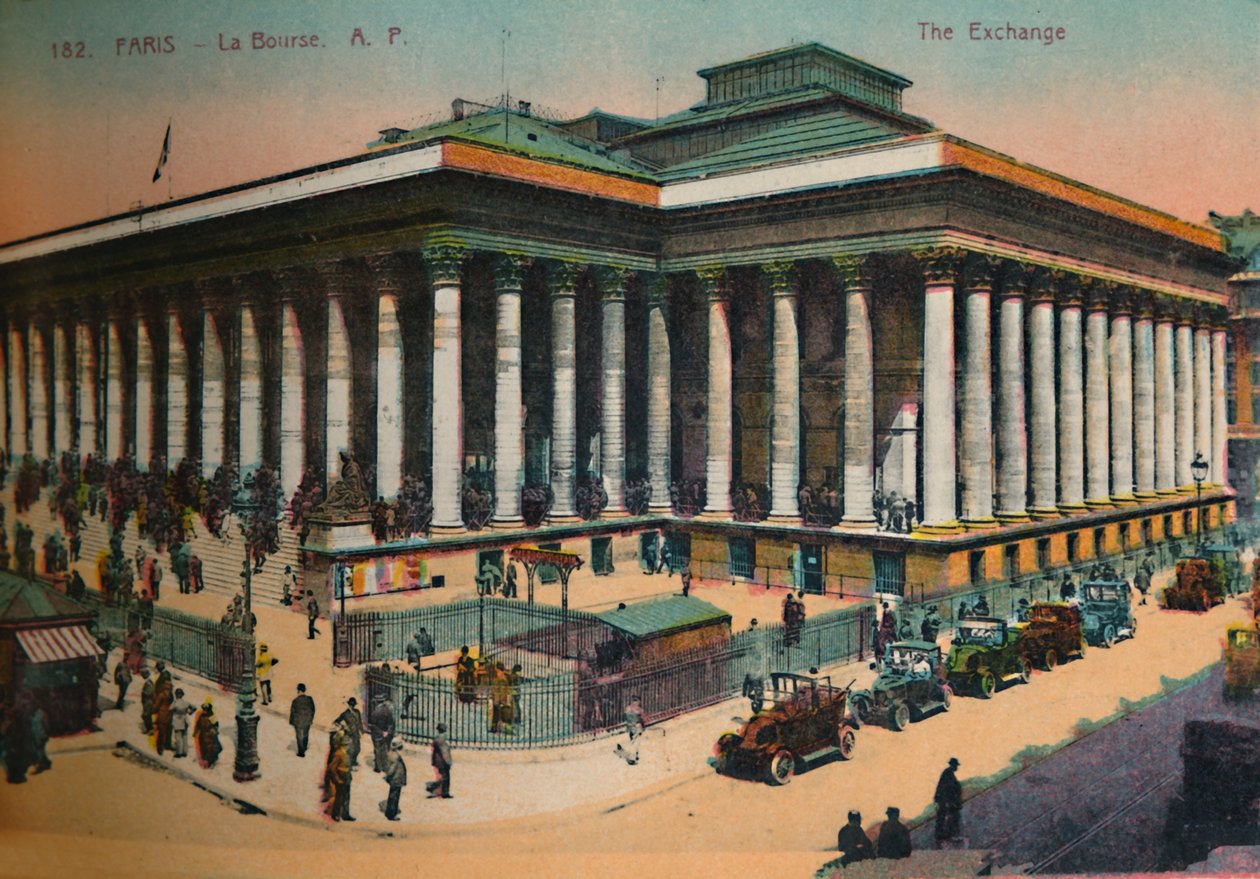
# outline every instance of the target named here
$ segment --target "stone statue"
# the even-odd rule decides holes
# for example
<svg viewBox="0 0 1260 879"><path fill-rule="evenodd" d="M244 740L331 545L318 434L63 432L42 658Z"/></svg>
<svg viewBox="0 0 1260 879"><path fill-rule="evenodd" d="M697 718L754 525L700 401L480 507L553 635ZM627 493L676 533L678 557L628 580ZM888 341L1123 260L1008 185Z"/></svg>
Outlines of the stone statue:
<svg viewBox="0 0 1260 879"><path fill-rule="evenodd" d="M317 507L316 512L330 515L367 514L369 502L360 468L352 455L343 451L340 455L342 465L340 477L330 488L324 502Z"/></svg>

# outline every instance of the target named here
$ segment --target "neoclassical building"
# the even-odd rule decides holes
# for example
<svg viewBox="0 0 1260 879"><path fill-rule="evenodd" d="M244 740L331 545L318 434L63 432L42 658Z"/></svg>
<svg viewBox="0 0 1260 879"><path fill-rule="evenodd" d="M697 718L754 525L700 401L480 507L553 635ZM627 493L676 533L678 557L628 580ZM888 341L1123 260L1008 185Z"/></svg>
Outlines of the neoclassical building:
<svg viewBox="0 0 1260 879"><path fill-rule="evenodd" d="M626 559L639 552L640 534L665 528L703 577L823 584L864 577L888 592L919 582L931 592L1183 535L1196 499L1190 461L1199 453L1210 463L1202 497L1213 525L1231 516L1226 457L1225 351L1229 277L1238 270L1217 233L951 136L901 108L907 79L815 43L790 47L700 71L706 94L695 106L652 123L597 111L577 119L548 119L523 102L491 108L456 100L449 120L415 130L387 129L358 156L21 240L0 248L4 446L12 456L75 450L144 461L198 457L207 475L222 464L278 466L287 495L308 469L332 479L342 450L363 465L374 494L392 497L405 474L424 479L432 495L432 532L384 547L367 540L309 547L312 566L392 556L424 586L437 577L470 579L482 553L529 541ZM461 495L470 478L493 490L489 528L467 531ZM910 534L877 528L876 499L896 495L916 510ZM609 501L597 521L581 521L574 496L589 473L600 479ZM522 490L548 484L554 503L540 528L524 527ZM836 522L803 519L801 485L836 496ZM736 522L732 493L752 485L769 516ZM703 508L683 516L671 507L671 483L702 487ZM642 516L626 510L626 481L647 480L653 493Z"/></svg>

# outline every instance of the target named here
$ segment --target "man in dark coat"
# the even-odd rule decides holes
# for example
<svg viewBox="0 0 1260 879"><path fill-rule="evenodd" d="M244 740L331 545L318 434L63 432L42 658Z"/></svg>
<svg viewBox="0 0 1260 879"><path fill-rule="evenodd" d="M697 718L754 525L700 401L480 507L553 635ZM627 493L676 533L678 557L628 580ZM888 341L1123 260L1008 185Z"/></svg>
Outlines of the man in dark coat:
<svg viewBox="0 0 1260 879"><path fill-rule="evenodd" d="M395 730L395 721L393 703L387 698L383 698L372 711L369 720L369 730L373 739L374 751L373 770L377 772L385 772L385 758L390 744L394 738Z"/></svg>
<svg viewBox="0 0 1260 879"><path fill-rule="evenodd" d="M956 776L956 770L960 764L957 758L950 758L948 767L941 773L934 797L937 810L935 828L935 837L938 848L945 842L959 836L962 801L962 788Z"/></svg>
<svg viewBox="0 0 1260 879"><path fill-rule="evenodd" d="M334 741L334 748L327 765L327 776L332 802L330 813L333 821L356 821L349 813L352 775L343 739L337 736Z"/></svg>
<svg viewBox="0 0 1260 879"><path fill-rule="evenodd" d="M308 600L307 604L308 626L308 639L313 640L320 632L316 625L319 618L319 606L317 601L314 596L312 591L307 591Z"/></svg>
<svg viewBox="0 0 1260 879"><path fill-rule="evenodd" d="M153 731L153 717L155 709L156 690L148 668L142 668L140 673L144 681L141 694L143 731L147 734Z"/></svg>
<svg viewBox="0 0 1260 879"><path fill-rule="evenodd" d="M306 688L304 683L298 683L297 688L298 694L291 703L289 722L295 731L298 757L304 757L306 752L309 740L309 732L315 716L315 705L312 698L306 694Z"/></svg>
<svg viewBox="0 0 1260 879"><path fill-rule="evenodd" d="M390 787L385 810L385 814L388 820L393 821L399 820L399 802L402 789L407 784L407 776L405 763L402 757L403 740L399 739L393 739L386 760L385 779Z"/></svg>
<svg viewBox="0 0 1260 879"><path fill-rule="evenodd" d="M117 710L122 711L125 706L125 695L133 677L130 669L124 659L120 659L115 667L113 677L118 689L118 699L116 705Z"/></svg>
<svg viewBox="0 0 1260 879"><path fill-rule="evenodd" d="M347 701L347 708L336 718L335 723L341 726L344 730L347 756L352 766L357 766L361 745L361 737L364 731L363 715L357 707L357 700L351 696Z"/></svg>
<svg viewBox="0 0 1260 879"><path fill-rule="evenodd" d="M452 757L450 747L445 738L446 728L444 724L439 723L436 727L437 734L434 738L432 743L431 762L437 776L436 780L426 784L429 798L452 798L450 788Z"/></svg>
<svg viewBox="0 0 1260 879"><path fill-rule="evenodd" d="M844 867L853 862L875 858L874 848L869 837L861 826L861 812L851 811L848 814L848 822L840 829L837 839L838 850L842 853L841 863Z"/></svg>
<svg viewBox="0 0 1260 879"><path fill-rule="evenodd" d="M900 813L898 807L889 807L886 811L887 819L881 828L876 845L877 858L897 859L908 858L912 852L911 838L908 829L900 821L899 817Z"/></svg>

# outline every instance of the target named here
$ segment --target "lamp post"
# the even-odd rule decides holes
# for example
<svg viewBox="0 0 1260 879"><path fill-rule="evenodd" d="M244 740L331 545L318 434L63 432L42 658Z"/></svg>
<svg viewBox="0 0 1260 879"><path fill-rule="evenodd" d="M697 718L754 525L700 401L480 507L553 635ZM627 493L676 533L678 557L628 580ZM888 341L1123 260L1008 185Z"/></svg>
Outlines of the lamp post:
<svg viewBox="0 0 1260 879"><path fill-rule="evenodd" d="M1192 477L1196 485L1196 544L1200 552L1203 544L1202 537L1202 522L1201 489L1209 468L1209 464L1204 458L1201 452L1196 452L1195 458L1191 463Z"/></svg>
<svg viewBox="0 0 1260 879"><path fill-rule="evenodd" d="M237 725L236 751L233 778L239 782L254 780L260 777L257 735L259 716L254 709L256 684L256 653L252 609L252 574L255 562L248 533L249 523L257 509L253 496L254 481L252 474L247 476L241 488L233 498L232 507L245 544L245 555L242 576L244 592L244 606L243 625L249 652L243 668L237 695L236 721Z"/></svg>

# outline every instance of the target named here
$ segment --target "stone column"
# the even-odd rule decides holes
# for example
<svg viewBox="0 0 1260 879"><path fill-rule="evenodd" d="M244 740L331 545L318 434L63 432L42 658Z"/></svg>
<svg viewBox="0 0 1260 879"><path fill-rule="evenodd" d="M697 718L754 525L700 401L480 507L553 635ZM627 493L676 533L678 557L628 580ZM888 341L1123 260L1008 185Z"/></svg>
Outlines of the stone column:
<svg viewBox="0 0 1260 879"><path fill-rule="evenodd" d="M671 355L668 331L668 302L669 290L667 278L660 274L653 281L648 293L647 440L648 475L652 491L650 510L661 513L670 511L671 463Z"/></svg>
<svg viewBox="0 0 1260 879"><path fill-rule="evenodd" d="M74 446L70 428L73 418L74 401L71 395L73 366L70 361L70 352L65 325L59 322L55 326L53 332L54 383L53 387L54 405L54 418L52 444L55 451L71 450ZM3 423L3 404L0 404L0 423Z"/></svg>
<svg viewBox="0 0 1260 879"><path fill-rule="evenodd" d="M433 288L434 302L434 351L432 377L432 465L433 531L438 534L462 531L463 425L461 350L461 269L465 252L459 248L446 246L427 249L424 254Z"/></svg>
<svg viewBox="0 0 1260 879"><path fill-rule="evenodd" d="M303 340L294 305L286 304L282 307L281 328L281 376L280 463L283 498L287 503L303 479L305 467L305 377Z"/></svg>
<svg viewBox="0 0 1260 879"><path fill-rule="evenodd" d="M48 438L49 417L47 367L48 363L44 335L37 326L31 325L24 328L30 351L29 398L31 433L31 450L36 459L42 461L50 457Z"/></svg>
<svg viewBox="0 0 1260 879"><path fill-rule="evenodd" d="M153 451L152 442L154 409L153 405L154 367L152 343L147 324L144 318L138 318L136 324L136 398L134 431L136 464L138 468L148 469Z"/></svg>
<svg viewBox="0 0 1260 879"><path fill-rule="evenodd" d="M1176 415L1175 452L1175 485L1180 492L1193 493L1194 485L1190 466L1193 459L1195 438L1194 425L1194 375L1193 330L1187 322L1188 318L1183 312L1176 326L1174 338L1175 374L1175 411Z"/></svg>
<svg viewBox="0 0 1260 879"><path fill-rule="evenodd" d="M241 324L240 361L240 404L239 467L242 474L257 468L262 462L262 427L263 421L262 398L262 362L259 338L253 312L250 306L242 305L240 317Z"/></svg>
<svg viewBox="0 0 1260 879"><path fill-rule="evenodd" d="M1059 312L1059 511L1070 515L1084 510L1084 405L1082 374L1082 322L1080 291L1069 282Z"/></svg>
<svg viewBox="0 0 1260 879"><path fill-rule="evenodd" d="M1131 504L1135 502L1134 487L1134 382L1133 355L1134 347L1130 311L1131 307L1130 290L1124 289L1115 292L1112 298L1109 350L1110 376L1111 501L1118 504Z"/></svg>
<svg viewBox="0 0 1260 879"><path fill-rule="evenodd" d="M1110 450L1110 400L1108 346L1108 308L1113 290L1113 286L1095 283L1089 290L1085 332L1085 405L1086 503L1091 509L1111 507Z"/></svg>
<svg viewBox="0 0 1260 879"><path fill-rule="evenodd" d="M525 257L515 254L505 254L496 261L495 276L497 315L495 332L496 346L495 401L494 415L495 493L494 527L510 529L524 527L521 512L521 494L524 483L524 419L522 381L521 291L523 274L528 264Z"/></svg>
<svg viewBox="0 0 1260 879"><path fill-rule="evenodd" d="M122 378L123 357L120 334L122 329L117 320L108 323L106 343L105 439L105 453L107 462L112 463L121 457L126 451L123 433Z"/></svg>
<svg viewBox="0 0 1260 879"><path fill-rule="evenodd" d="M1176 418L1174 352L1174 335L1171 314L1159 313L1154 329L1155 385L1156 492L1162 495L1175 493L1177 484L1176 451Z"/></svg>
<svg viewBox="0 0 1260 879"><path fill-rule="evenodd" d="M28 411L27 394L28 390L27 349L24 331L15 326L10 328L9 339L9 357L8 390L10 424L9 435L9 451L15 467L20 465L22 456L28 451Z"/></svg>
<svg viewBox="0 0 1260 879"><path fill-rule="evenodd" d="M602 339L601 426L600 455L603 485L609 499L604 514L613 517L625 515L624 494L625 468L625 288L630 273L619 267L607 267L597 273L601 290Z"/></svg>
<svg viewBox="0 0 1260 879"><path fill-rule="evenodd" d="M1155 333L1149 297L1144 295L1136 301L1133 354L1133 455L1135 478L1135 495L1138 499L1149 500L1156 497L1157 446L1156 439L1156 400Z"/></svg>
<svg viewBox="0 0 1260 879"><path fill-rule="evenodd" d="M188 446L188 356L181 328L181 321L177 314L172 313L167 316L168 336L167 387L167 445L166 454L168 465L172 470L186 457Z"/></svg>
<svg viewBox="0 0 1260 879"><path fill-rule="evenodd" d="M212 314L206 312L203 317L202 364L202 409L201 414L202 436L202 473L208 479L224 462L224 445L225 431L224 410L225 374L223 349L216 327L216 322Z"/></svg>
<svg viewBox="0 0 1260 879"><path fill-rule="evenodd" d="M325 431L326 437L326 459L325 463L326 485L331 486L339 477L341 471L340 452L352 452L350 432L351 358L350 343L340 299L334 297L327 300L327 328L326 409Z"/></svg>
<svg viewBox="0 0 1260 879"><path fill-rule="evenodd" d="M991 333L991 301L993 277L998 265L996 260L973 253L964 263L964 339L962 363L962 413L959 457L962 479L962 522L969 530L992 528L998 526L993 514L993 408Z"/></svg>
<svg viewBox="0 0 1260 879"><path fill-rule="evenodd" d="M1057 503L1057 423L1058 417L1055 381L1055 294L1061 280L1060 273L1050 272L1037 275L1033 284L1028 327L1028 342L1031 383L1030 416L1031 504L1029 511L1035 519L1056 518L1059 514Z"/></svg>
<svg viewBox="0 0 1260 879"><path fill-rule="evenodd" d="M849 254L836 254L832 259L836 281L842 286L845 306L845 352L843 368L843 487L841 529L873 529L876 525L872 504L874 481L873 345L870 318L870 302L872 287L871 268L865 257ZM799 406L799 389L794 396L797 410Z"/></svg>
<svg viewBox="0 0 1260 879"><path fill-rule="evenodd" d="M705 517L728 520L731 510L733 399L732 356L728 318L729 292L725 270L719 267L710 267L696 271L708 304L708 348L706 492Z"/></svg>
<svg viewBox="0 0 1260 879"><path fill-rule="evenodd" d="M576 454L576 344L575 289L579 271L577 264L569 262L556 263L550 279L552 330L552 423L550 480L553 496L551 521L576 521L577 517L574 505Z"/></svg>
<svg viewBox="0 0 1260 879"><path fill-rule="evenodd" d="M957 530L955 430L955 384L954 303L955 277L963 255L953 248L942 248L916 254L925 274L923 366L923 473L922 530L930 533Z"/></svg>
<svg viewBox="0 0 1260 879"><path fill-rule="evenodd" d="M86 455L96 455L98 450L98 410L98 363L94 329L90 323L82 322L76 324L76 338L77 406L76 443L81 460Z"/></svg>
<svg viewBox="0 0 1260 879"><path fill-rule="evenodd" d="M1032 275L1028 268L1020 266L1009 272L999 302L998 378L997 395L998 428L996 450L998 507L995 515L1001 523L1027 522L1028 469L1027 436L1026 432L1024 323L1025 319L1025 294Z"/></svg>
<svg viewBox="0 0 1260 879"><path fill-rule="evenodd" d="M1226 334L1224 328L1216 327L1211 330L1211 361L1212 429L1209 479L1214 486L1225 486L1228 474L1228 436L1225 371L1226 355Z"/></svg>
<svg viewBox="0 0 1260 879"><path fill-rule="evenodd" d="M794 264L789 261L775 261L762 266L762 275L769 289L773 318L773 347L770 359L772 375L772 416L770 462L770 518L780 524L799 524L800 514L797 490L800 483L800 352L797 317L797 280L794 274ZM853 339L852 316L845 337Z"/></svg>
<svg viewBox="0 0 1260 879"><path fill-rule="evenodd" d="M1211 344L1211 333L1207 328L1199 327L1194 330L1194 367L1195 371L1194 390L1195 398L1194 405L1195 431L1194 454L1201 454L1209 464L1207 483L1212 484L1211 467L1213 447L1212 435Z"/></svg>
<svg viewBox="0 0 1260 879"><path fill-rule="evenodd" d="M403 402L403 341L398 319L398 296L392 292L382 292L377 299L377 397L376 442L377 493L387 498L395 497L402 483L404 443Z"/></svg>

